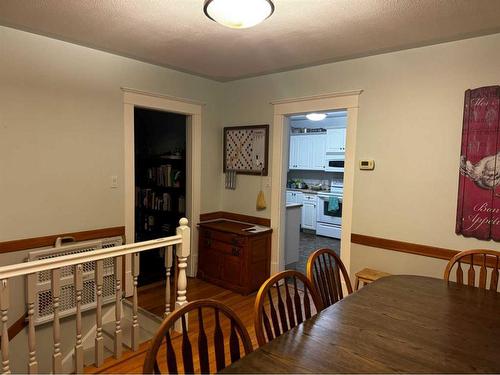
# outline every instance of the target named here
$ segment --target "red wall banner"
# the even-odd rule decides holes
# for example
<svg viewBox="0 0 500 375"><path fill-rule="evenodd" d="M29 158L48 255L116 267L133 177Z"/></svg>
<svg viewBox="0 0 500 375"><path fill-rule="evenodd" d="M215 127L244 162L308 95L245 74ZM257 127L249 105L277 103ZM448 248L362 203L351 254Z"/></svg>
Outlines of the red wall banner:
<svg viewBox="0 0 500 375"><path fill-rule="evenodd" d="M459 186L457 209L456 233L483 240L491 240L500 241L500 123L499 119L500 99L500 86L489 86L465 91L465 96L462 137L460 165Z"/></svg>

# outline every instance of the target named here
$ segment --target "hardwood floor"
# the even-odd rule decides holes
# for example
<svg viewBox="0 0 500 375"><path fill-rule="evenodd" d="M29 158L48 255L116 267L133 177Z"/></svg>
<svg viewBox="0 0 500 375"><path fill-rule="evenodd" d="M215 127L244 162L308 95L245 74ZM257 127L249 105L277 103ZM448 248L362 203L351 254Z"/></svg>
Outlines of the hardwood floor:
<svg viewBox="0 0 500 375"><path fill-rule="evenodd" d="M190 278L188 281L188 290L187 297L189 301L205 298L211 298L220 301L233 309L240 318L246 327L250 335L254 348L258 347L253 322L253 314L255 298L256 293L246 296L241 295L208 283L198 279ZM141 373L144 359L149 343L147 342L142 344L137 352L126 351L121 359L117 360L111 357L107 359L101 368L89 367L85 369L85 373ZM139 305L143 308L160 316L164 313L164 287L160 284L153 285L142 288L139 294ZM173 347L179 348L181 344L180 335L172 339ZM158 356L161 367L165 357L163 349ZM189 320L189 324L196 325L196 318L190 316Z"/></svg>

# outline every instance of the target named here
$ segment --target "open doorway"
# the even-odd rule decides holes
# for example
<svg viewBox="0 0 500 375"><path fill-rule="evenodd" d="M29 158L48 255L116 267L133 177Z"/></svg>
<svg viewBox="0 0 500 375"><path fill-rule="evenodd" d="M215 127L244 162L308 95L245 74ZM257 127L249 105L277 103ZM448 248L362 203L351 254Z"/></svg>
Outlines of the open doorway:
<svg viewBox="0 0 500 375"><path fill-rule="evenodd" d="M135 190L135 242L145 241L174 235L180 219L186 215L186 137L187 115L136 107L134 111L134 120ZM139 286L148 285L165 279L164 260L164 249L140 253L140 267Z"/></svg>
<svg viewBox="0 0 500 375"><path fill-rule="evenodd" d="M347 123L345 139L345 158L343 180L343 185L341 235L341 258L349 273L350 267L350 242L352 222L354 177L356 142L356 134L359 105L359 97L363 90L334 93L329 93L306 97L281 99L272 101L274 109L274 116L272 136L273 151L272 156L272 172L271 183L272 187L271 198L271 223L273 231L272 238L271 273L275 273L285 269L285 252L286 192L285 188L287 181L288 163L284 160L288 160L288 137L289 117L295 115L316 112L324 112L345 111L347 115Z"/></svg>
<svg viewBox="0 0 500 375"><path fill-rule="evenodd" d="M345 146L347 122L347 111L342 110L308 114L295 114L286 117L286 129L288 148L288 158L283 159L287 172L287 177L282 188L286 190L285 237L285 269L292 269L304 273L309 255L319 248L328 248L334 250L340 257L342 225L343 186L345 159Z"/></svg>

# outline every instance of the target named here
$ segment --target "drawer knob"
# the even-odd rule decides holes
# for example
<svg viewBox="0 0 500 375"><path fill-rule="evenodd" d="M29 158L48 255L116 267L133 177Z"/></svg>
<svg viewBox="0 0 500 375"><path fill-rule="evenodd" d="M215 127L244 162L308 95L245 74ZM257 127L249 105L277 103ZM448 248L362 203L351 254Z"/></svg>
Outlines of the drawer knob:
<svg viewBox="0 0 500 375"><path fill-rule="evenodd" d="M232 250L232 255L235 256L239 256L240 254L240 249L235 247L233 247Z"/></svg>

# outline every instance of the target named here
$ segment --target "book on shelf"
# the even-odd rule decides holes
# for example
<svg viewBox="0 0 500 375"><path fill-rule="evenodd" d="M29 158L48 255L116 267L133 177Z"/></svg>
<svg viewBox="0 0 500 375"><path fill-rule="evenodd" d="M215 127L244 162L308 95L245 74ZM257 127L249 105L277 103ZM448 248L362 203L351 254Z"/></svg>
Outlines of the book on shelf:
<svg viewBox="0 0 500 375"><path fill-rule="evenodd" d="M154 191L154 189L148 188L144 188L136 187L136 207L149 209L159 211L172 211L172 199L170 194L166 192L160 194Z"/></svg>
<svg viewBox="0 0 500 375"><path fill-rule="evenodd" d="M173 168L171 164L165 164L157 167L153 167L147 168L146 176L149 182L164 187L181 187L182 173L180 169Z"/></svg>

